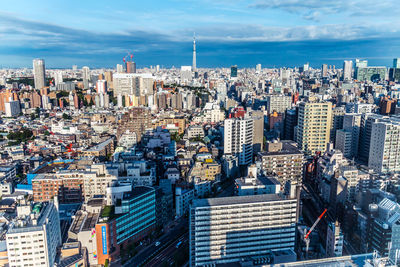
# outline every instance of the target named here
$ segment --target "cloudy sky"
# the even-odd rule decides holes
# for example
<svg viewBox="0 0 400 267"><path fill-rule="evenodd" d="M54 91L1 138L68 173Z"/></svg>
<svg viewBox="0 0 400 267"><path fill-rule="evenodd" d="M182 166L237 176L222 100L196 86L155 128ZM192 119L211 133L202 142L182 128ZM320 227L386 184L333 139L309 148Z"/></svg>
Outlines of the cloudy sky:
<svg viewBox="0 0 400 267"><path fill-rule="evenodd" d="M367 58L371 65L391 65L392 58L400 56L400 6L396 0L249 0L162 0L156 1L96 0L62 0L58 1L42 0L20 0L18 1L0 1L0 67L31 67L32 59L37 57L44 58L48 67L69 67L73 64L95 67L114 67L128 52L132 52L139 67L159 64L166 67L191 64L192 40L195 31L197 40L198 66L203 67L229 66L235 63L240 67L248 67L260 63L265 67L282 66L298 66L308 61L315 67L323 63L341 65L344 59Z"/></svg>

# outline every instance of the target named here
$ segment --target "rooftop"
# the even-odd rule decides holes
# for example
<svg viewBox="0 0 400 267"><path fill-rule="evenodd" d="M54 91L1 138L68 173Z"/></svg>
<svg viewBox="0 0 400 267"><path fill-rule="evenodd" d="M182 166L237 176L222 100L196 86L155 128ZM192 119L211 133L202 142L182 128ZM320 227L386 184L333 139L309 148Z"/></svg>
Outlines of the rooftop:
<svg viewBox="0 0 400 267"><path fill-rule="evenodd" d="M284 200L285 199L276 194L265 194L261 195L240 196L226 197L218 198L198 199L194 200L193 204L193 208L194 207L220 206L238 204L246 204L263 202L276 201Z"/></svg>
<svg viewBox="0 0 400 267"><path fill-rule="evenodd" d="M303 155L303 154L298 148L293 141L289 140L284 140L279 142L282 143L282 148L278 151L268 152L270 151L259 152L258 155L263 156L285 155L288 154L299 154Z"/></svg>

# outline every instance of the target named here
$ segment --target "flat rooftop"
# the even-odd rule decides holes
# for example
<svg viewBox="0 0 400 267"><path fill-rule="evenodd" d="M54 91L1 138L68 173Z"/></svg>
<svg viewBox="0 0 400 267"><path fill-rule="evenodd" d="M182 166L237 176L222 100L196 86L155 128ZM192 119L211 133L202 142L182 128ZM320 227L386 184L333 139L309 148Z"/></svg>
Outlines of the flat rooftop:
<svg viewBox="0 0 400 267"><path fill-rule="evenodd" d="M280 196L276 194L263 194L261 195L239 196L227 197L215 198L201 199L197 199L193 201L193 207L199 207L216 206L220 206L236 204L246 204L262 202L275 201L286 200Z"/></svg>
<svg viewBox="0 0 400 267"><path fill-rule="evenodd" d="M279 142L282 143L282 149L278 151L270 152L269 151L259 152L258 155L263 156L285 155L288 154L303 154L295 144L295 142L290 140L284 140Z"/></svg>
<svg viewBox="0 0 400 267"><path fill-rule="evenodd" d="M283 267L335 267L339 266L358 267L362 267L365 265L365 261L373 259L373 255L372 253L366 254L354 255L338 257L321 259L301 261L286 263L277 264L269 265L264 266ZM387 260L384 257L383 260Z"/></svg>

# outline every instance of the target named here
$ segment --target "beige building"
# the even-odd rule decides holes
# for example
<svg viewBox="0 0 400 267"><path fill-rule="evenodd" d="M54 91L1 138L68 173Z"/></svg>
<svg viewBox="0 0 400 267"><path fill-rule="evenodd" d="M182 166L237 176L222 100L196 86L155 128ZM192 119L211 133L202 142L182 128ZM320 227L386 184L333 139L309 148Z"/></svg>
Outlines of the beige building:
<svg viewBox="0 0 400 267"><path fill-rule="evenodd" d="M332 121L332 102L318 102L315 101L307 103L305 102L300 103L299 108L298 115L297 138L298 148L308 154L313 154L318 151L325 152L330 139L330 133Z"/></svg>

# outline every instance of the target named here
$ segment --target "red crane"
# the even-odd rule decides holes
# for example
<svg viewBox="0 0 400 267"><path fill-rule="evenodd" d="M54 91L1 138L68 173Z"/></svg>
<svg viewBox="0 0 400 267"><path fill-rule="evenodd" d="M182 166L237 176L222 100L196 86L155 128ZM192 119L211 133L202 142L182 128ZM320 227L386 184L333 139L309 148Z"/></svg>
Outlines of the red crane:
<svg viewBox="0 0 400 267"><path fill-rule="evenodd" d="M63 146L67 149L67 153L71 154L73 151L72 147L72 143L67 145L60 139L58 137L57 141L63 145L65 145ZM50 131L48 127L44 125L44 127L51 135L55 136L55 132L54 134L51 130Z"/></svg>
<svg viewBox="0 0 400 267"><path fill-rule="evenodd" d="M325 209L317 219L314 223L310 229L304 237L304 240L306 244L306 253L308 253L309 245L310 242L309 237L310 234L314 229L319 222L323 217L327 211L327 209Z"/></svg>

